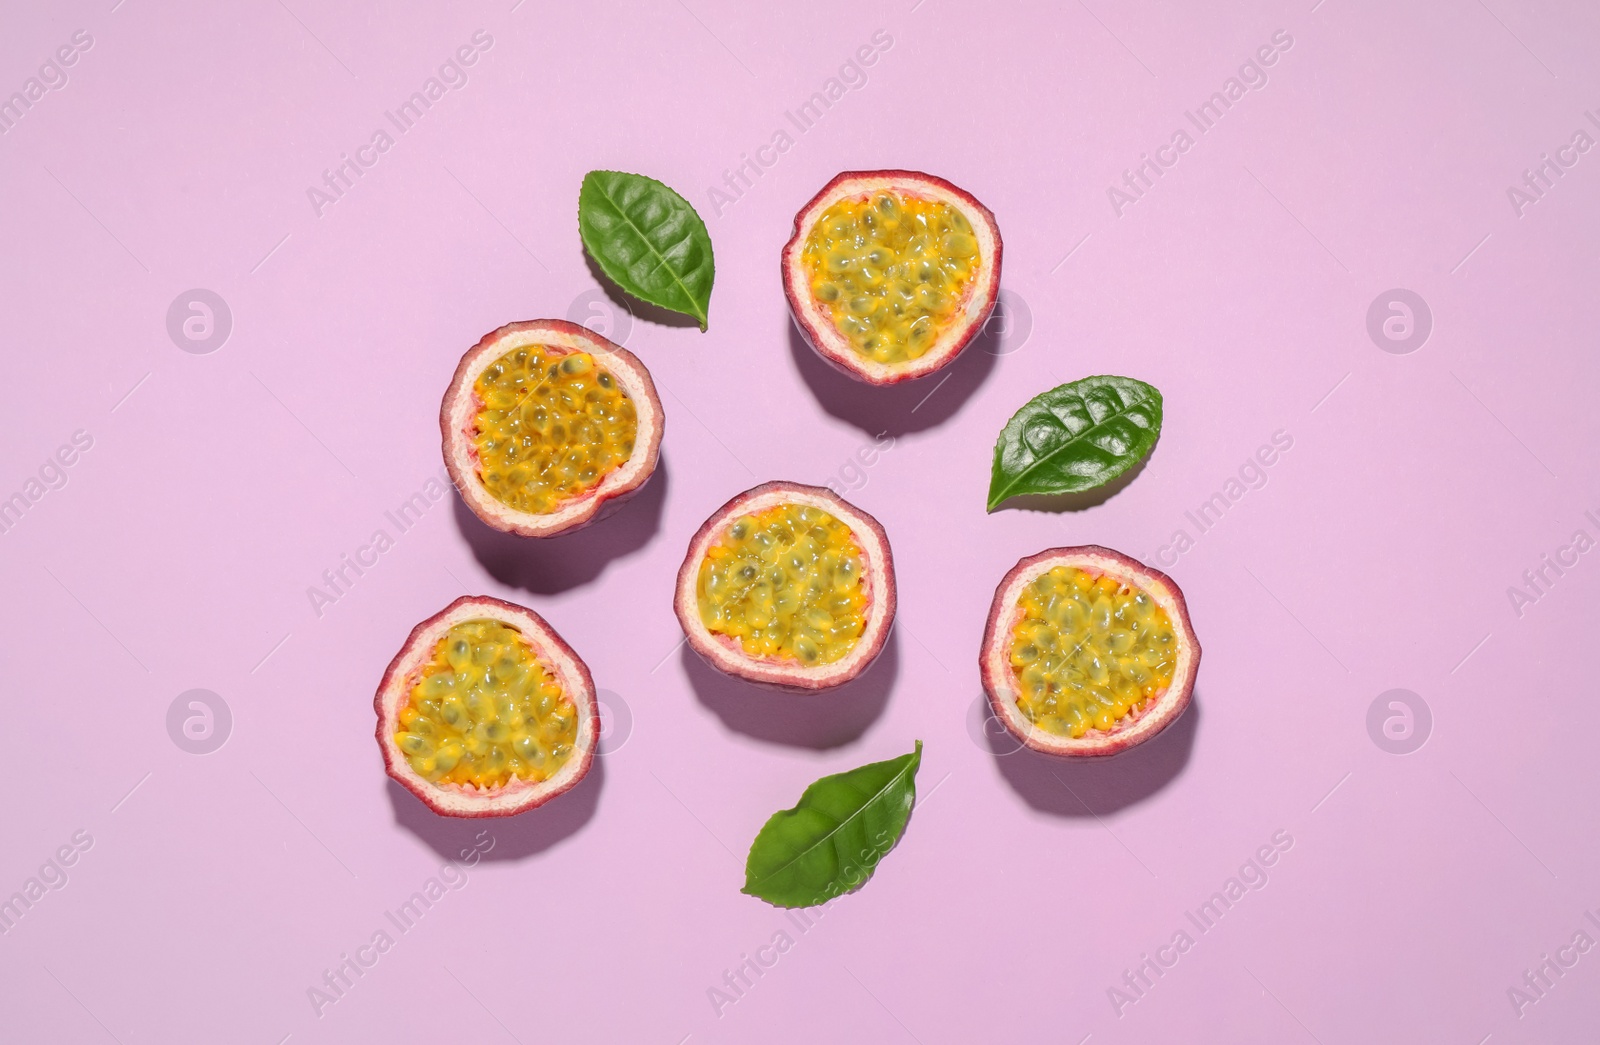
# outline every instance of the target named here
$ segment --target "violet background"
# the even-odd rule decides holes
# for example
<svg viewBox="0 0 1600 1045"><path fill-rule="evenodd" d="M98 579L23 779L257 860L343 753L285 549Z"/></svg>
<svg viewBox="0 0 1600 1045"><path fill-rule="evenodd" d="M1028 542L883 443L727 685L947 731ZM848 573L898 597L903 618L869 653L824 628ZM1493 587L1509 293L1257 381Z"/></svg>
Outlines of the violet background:
<svg viewBox="0 0 1600 1045"><path fill-rule="evenodd" d="M1595 415L1600 153L1590 152L1519 216L1506 191L1600 112L1600 10L1563 2L912 3L340 3L8 3L0 33L0 96L15 90L80 29L94 44L0 141L4 212L0 496L15 492L80 428L94 444L0 541L10 792L0 853L0 898L20 889L76 830L94 844L0 942L5 1039L32 1042L628 1041L633 1042L1576 1042L1600 1023L1600 953L1587 954L1519 1017L1507 992L1600 906L1591 649L1600 561L1592 551L1518 616L1506 590L1600 514ZM576 235L576 189L589 168L640 170L679 188L708 220L719 267L708 333L636 317L625 341L653 370L668 415L662 470L624 512L580 535L538 544L498 538L444 499L403 535L384 516L440 472L437 401L460 352L501 322L572 314L616 334L627 315L597 291ZM994 585L1016 559L1045 547L1095 541L1149 559L1279 429L1294 446L1173 565L1205 649L1194 709L1157 741L1106 764L1062 765L983 740L975 649ZM372 737L371 690L411 625L469 590L535 607L586 657L619 725L582 789L531 815L485 824L443 822L386 781ZM1005 318L945 376L876 392L831 374L795 340L776 261L798 207L839 169L925 168L969 189L996 212L1005 240ZM727 497L768 478L840 483L887 527L899 565L900 621L880 664L845 696L808 701L755 692L710 673L680 647L670 588L687 537ZM1103 371L1141 377L1166 393L1165 432L1142 475L1106 503L1074 514L983 510L993 436L1021 402L1056 383ZM806 929L739 891L748 840L816 776L907 751L926 741L916 815L873 879ZM1294 39L1269 75L1119 218L1106 192L1280 29ZM306 194L479 29L493 38L469 76L319 218ZM1393 687L1414 691L1432 711L1431 735L1414 754L1388 754L1368 735L1368 706ZM1383 352L1366 330L1369 305L1396 286L1422 295L1434 318L1419 351ZM495 849L408 934L384 919L487 825ZM165 316L191 287L215 291L232 309L231 335L209 355L180 351ZM197 757L168 735L168 706L194 687L215 691L232 712L226 744ZM1208 934L1192 929L1192 912L1280 829L1294 845ZM785 119L881 29L892 40L860 84L802 134ZM397 542L320 618L306 592L381 527ZM385 927L396 945L318 1017L307 989ZM1120 1017L1106 992L1185 927L1197 943ZM714 208L708 190L783 127L795 141L733 204ZM720 1016L709 989L782 930L795 944ZM883 431L895 440L860 476L845 467Z"/></svg>

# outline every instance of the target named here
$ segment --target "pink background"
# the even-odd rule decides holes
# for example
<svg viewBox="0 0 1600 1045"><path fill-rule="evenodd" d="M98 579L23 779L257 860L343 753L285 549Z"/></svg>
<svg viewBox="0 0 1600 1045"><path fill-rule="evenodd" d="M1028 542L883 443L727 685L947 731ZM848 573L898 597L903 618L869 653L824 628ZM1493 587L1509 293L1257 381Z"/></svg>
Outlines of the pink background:
<svg viewBox="0 0 1600 1045"><path fill-rule="evenodd" d="M94 443L0 540L10 792L0 853L0 898L22 889L76 832L93 844L0 940L0 998L8 1041L71 1042L573 1041L578 1042L1573 1042L1600 1024L1600 951L1587 953L1519 1016L1509 988L1571 941L1599 900L1592 650L1600 555L1587 553L1519 616L1506 590L1597 516L1600 152L1590 152L1519 216L1506 191L1600 111L1600 13L1580 2L1323 0L1049 5L656 3L211 3L9 4L0 38L0 96L16 90L81 29L94 42L0 142L4 212L0 496L11 496L79 429ZM708 220L719 267L708 332L635 318L625 342L653 368L668 418L662 471L627 510L582 535L538 544L499 538L444 499L403 535L384 517L439 472L437 401L460 352L503 321L572 314L619 336L627 316L596 291L574 220L580 176L598 167L643 171L680 189ZM386 781L372 737L371 690L410 626L466 590L512 598L542 612L588 660L617 724L584 786L539 812L488 825L494 849L407 934L385 920L481 830L435 817ZM1017 558L1052 545L1098 542L1150 559L1277 430L1294 446L1168 569L1186 591L1205 651L1194 709L1157 742L1106 764L1062 766L983 739L975 650L994 583ZM836 171L887 166L929 169L970 190L995 211L1005 238L1004 319L942 379L877 392L830 374L793 336L776 275L794 211ZM901 621L881 662L846 695L807 701L756 692L712 674L679 647L670 584L689 534L727 496L769 478L838 483L887 526L899 565ZM764 819L819 775L907 751L923 739L922 806L873 880L806 930L740 890L744 850ZM1103 505L1072 514L983 509L994 434L1025 399L1062 381L1105 371L1148 379L1166 393L1166 429L1143 474ZM318 218L306 192L480 29L491 39L468 77ZM1106 194L1279 29L1294 40L1254 89L1119 218ZM1432 306L1432 334L1411 354L1382 352L1366 328L1369 304L1399 286ZM209 355L179 350L166 311L192 287L220 294L233 312L230 337ZM1432 709L1431 737L1406 756L1382 751L1367 730L1368 705L1400 687ZM167 708L194 687L214 691L232 712L227 743L201 757L168 734ZM891 41L859 83L803 135L785 119L881 29ZM1186 919L1280 830L1294 844L1207 934ZM306 591L382 527L396 544L319 618ZM319 1017L307 989L386 927L396 944ZM707 190L783 127L794 145L718 215ZM1107 990L1183 928L1195 945L1121 1013ZM720 1015L710 989L783 930L794 944ZM849 463L883 431L894 444L859 472Z"/></svg>

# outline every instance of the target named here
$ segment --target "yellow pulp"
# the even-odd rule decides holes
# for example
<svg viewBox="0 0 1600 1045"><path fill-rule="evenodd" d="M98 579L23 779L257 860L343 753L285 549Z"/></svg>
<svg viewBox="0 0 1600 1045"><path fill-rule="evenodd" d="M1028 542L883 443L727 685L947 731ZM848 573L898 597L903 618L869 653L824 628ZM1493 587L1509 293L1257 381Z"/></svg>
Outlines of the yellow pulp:
<svg viewBox="0 0 1600 1045"><path fill-rule="evenodd" d="M483 371L473 386L480 405L476 418L476 445L481 477L490 495L514 509L537 514L552 513L565 502L592 489L630 457L638 429L634 405L611 373L582 351L563 354L547 346L532 345L512 350Z"/></svg>
<svg viewBox="0 0 1600 1045"><path fill-rule="evenodd" d="M887 191L841 200L829 207L812 227L802 256L814 296L861 355L880 363L904 362L922 356L961 307L980 260L978 242L969 223L959 210L943 202Z"/></svg>
<svg viewBox="0 0 1600 1045"><path fill-rule="evenodd" d="M569 758L577 738L577 709L517 630L497 620L477 619L454 624L440 640L399 716L400 728L394 738L414 770L431 782L493 788L517 779L538 782L552 777Z"/></svg>
<svg viewBox="0 0 1600 1045"><path fill-rule="evenodd" d="M850 528L825 510L802 505L784 504L736 518L721 539L710 547L698 573L698 603L701 620L711 632L736 637L745 654L795 661L808 666L836 662L851 650L864 632L867 600L862 577L863 559Z"/></svg>
<svg viewBox="0 0 1600 1045"><path fill-rule="evenodd" d="M1080 738L1090 727L1104 731L1166 688L1172 679L1178 645L1170 618L1145 591L1076 568L1059 566L1039 576L1018 599L1023 615L1015 627L1009 659L1020 683L1018 706L1036 726L1055 734Z"/></svg>

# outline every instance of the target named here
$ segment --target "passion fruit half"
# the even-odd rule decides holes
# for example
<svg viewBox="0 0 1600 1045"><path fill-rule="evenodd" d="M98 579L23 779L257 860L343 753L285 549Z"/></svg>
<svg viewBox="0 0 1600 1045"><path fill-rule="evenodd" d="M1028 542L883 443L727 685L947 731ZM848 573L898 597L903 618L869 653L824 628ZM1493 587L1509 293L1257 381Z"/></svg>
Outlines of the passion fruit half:
<svg viewBox="0 0 1600 1045"><path fill-rule="evenodd" d="M1024 745L1048 755L1109 756L1150 739L1177 719L1189 704L1201 654L1182 592L1168 576L1120 553L1097 545L1050 549L1021 560L1005 575L993 598L980 655L981 678L993 712Z"/></svg>
<svg viewBox="0 0 1600 1045"><path fill-rule="evenodd" d="M824 488L774 480L737 495L715 512L693 536L677 579L675 610L690 645L707 663L723 672L763 686L798 692L812 692L837 686L858 677L882 651L895 614L896 592L892 556L884 529L874 518Z"/></svg>
<svg viewBox="0 0 1600 1045"><path fill-rule="evenodd" d="M589 329L560 319L510 323L486 335L462 357L443 400L440 416L445 464L465 503L487 526L524 536L546 537L578 529L604 516L640 489L656 468L663 427L661 404L649 373L638 357Z"/></svg>
<svg viewBox="0 0 1600 1045"><path fill-rule="evenodd" d="M807 341L831 366L862 381L883 386L926 375L950 364L982 328L996 303L1003 245L992 213L970 194L939 177L911 171L882 170L840 173L796 214L793 235L781 254L784 288L794 320Z"/></svg>
<svg viewBox="0 0 1600 1045"><path fill-rule="evenodd" d="M377 738L388 774L439 815L466 817L510 816L536 807L574 787L588 773L598 742L600 725L593 680L584 662L536 612L492 597L465 596L416 626L385 672L376 694Z"/></svg>

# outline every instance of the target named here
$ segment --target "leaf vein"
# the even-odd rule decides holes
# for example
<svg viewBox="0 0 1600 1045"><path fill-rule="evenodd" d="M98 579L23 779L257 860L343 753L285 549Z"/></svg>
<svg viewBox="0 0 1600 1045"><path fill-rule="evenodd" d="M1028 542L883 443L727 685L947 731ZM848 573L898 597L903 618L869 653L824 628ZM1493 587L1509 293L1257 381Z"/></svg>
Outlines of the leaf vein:
<svg viewBox="0 0 1600 1045"><path fill-rule="evenodd" d="M761 876L762 880L769 880L786 871L801 859L815 851L821 846L832 843L837 851L838 842L836 842L844 827L861 815L909 774L914 775L915 763L909 763L885 782L883 786L871 793L862 805L843 820L838 821L835 827L828 831L809 845L799 850L787 861Z"/></svg>
<svg viewBox="0 0 1600 1045"><path fill-rule="evenodd" d="M1090 410L1092 396L1099 388L1072 399L1089 415L1090 423L1075 433L1071 433L1071 421L1077 419L1070 411L1065 419L1058 412L1066 403L1040 402L1041 414L1059 423L1069 433L1065 440L1043 452L1034 451L1020 435L1027 422L1014 417L1003 430L997 454L997 469L1007 447L1008 437L1015 437L1017 446L1031 454L1032 460L1018 469L1009 480L995 487L991 492L990 503L991 508L1034 485L1032 481L1040 472L1048 469L1062 456L1069 453L1097 450L1111 458L1103 464L1109 466L1128 453L1108 449L1096 440L1116 435L1121 426L1130 440L1139 444L1147 434L1158 430L1153 421L1154 404L1159 401L1159 392L1137 381L1132 389L1120 389L1112 384L1103 386L1104 391L1114 394L1121 407L1095 421ZM1084 472L1056 467L1072 475L1087 478ZM1018 411L1019 417L1027 412L1033 401Z"/></svg>
<svg viewBox="0 0 1600 1045"><path fill-rule="evenodd" d="M614 199L603 182L597 181L596 186L598 192L613 208L624 223L628 226L659 260L657 267L668 264L668 260L626 211L618 200ZM669 267L668 273L687 301L695 318L704 323L707 318L705 311L700 308L694 295L676 272Z"/></svg>

